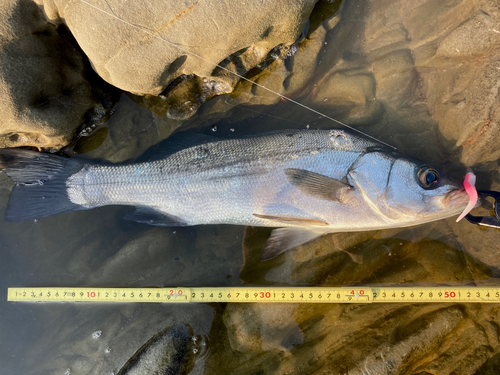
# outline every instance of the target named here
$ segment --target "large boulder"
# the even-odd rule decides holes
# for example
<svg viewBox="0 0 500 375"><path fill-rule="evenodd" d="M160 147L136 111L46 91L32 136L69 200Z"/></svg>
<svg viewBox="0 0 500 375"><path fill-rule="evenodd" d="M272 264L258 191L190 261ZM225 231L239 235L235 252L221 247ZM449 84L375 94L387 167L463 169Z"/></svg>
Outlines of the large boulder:
<svg viewBox="0 0 500 375"><path fill-rule="evenodd" d="M441 143L445 145L449 152L456 152L463 164L470 165L496 160L500 157L499 148L493 146L498 140L498 92L500 88L500 71L498 67L500 40L500 11L496 2L485 0L450 3L391 1L369 2L363 50L372 62L378 89L377 97L384 101L392 111L411 105L425 104L432 122L436 124Z"/></svg>
<svg viewBox="0 0 500 375"><path fill-rule="evenodd" d="M196 101L202 102L215 95L231 92L239 78L216 65L218 64L240 74L244 74L263 61L272 49L281 45L286 49L298 38L317 0L283 0L268 2L217 1L196 3L152 0L126 3L116 0L92 4L82 1L71 1L37 0L53 23L63 22L68 26L98 74L109 83L123 90L140 95L160 95L176 78L188 76L187 88L200 90L195 100L188 100L182 92L175 94L189 103L169 103L180 107L180 113L171 112L171 116L189 117L197 106Z"/></svg>
<svg viewBox="0 0 500 375"><path fill-rule="evenodd" d="M69 32L63 28L57 28L47 21L42 11L34 2L27 0L11 0L0 3L0 96L0 111L2 115L0 126L0 147L30 146L51 151L55 151L68 144L80 126L91 125L105 118L111 105L101 103L106 95L101 97L89 83L83 58Z"/></svg>
<svg viewBox="0 0 500 375"><path fill-rule="evenodd" d="M179 120L190 118L200 105L214 96L232 92L239 80L232 72L243 75L270 56L283 56L300 35L317 0L286 0L264 3L223 2L192 4L158 1L124 3L120 1L107 1L106 6L79 1L8 0L0 5L0 88L2 97L0 108L4 116L0 129L0 147L30 146L49 151L57 151L70 143L79 132L100 122L107 117L114 101L108 93L108 88L92 77L93 70L111 85L139 96L135 101L159 100L162 108L157 114ZM228 70L216 67L217 63ZM163 92L166 96L156 97Z"/></svg>

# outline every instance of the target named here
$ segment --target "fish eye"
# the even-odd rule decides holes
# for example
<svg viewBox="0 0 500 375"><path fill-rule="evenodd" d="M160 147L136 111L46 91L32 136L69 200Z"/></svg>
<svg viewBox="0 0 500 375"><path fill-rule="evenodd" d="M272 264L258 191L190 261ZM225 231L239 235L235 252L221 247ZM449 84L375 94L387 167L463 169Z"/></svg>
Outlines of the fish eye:
<svg viewBox="0 0 500 375"><path fill-rule="evenodd" d="M421 166L417 173L418 181L421 187L425 189L431 189L435 188L439 184L440 178L439 174L436 170L431 167L427 166Z"/></svg>

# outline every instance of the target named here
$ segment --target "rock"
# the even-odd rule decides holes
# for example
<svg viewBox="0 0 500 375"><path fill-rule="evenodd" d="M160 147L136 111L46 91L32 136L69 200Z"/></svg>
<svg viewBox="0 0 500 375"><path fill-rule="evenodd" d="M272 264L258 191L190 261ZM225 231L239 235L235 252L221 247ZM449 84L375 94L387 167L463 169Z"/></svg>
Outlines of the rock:
<svg viewBox="0 0 500 375"><path fill-rule="evenodd" d="M330 104L336 107L340 107L349 108L349 124L362 123L376 115L379 109L379 105L375 104L375 82L373 76L368 74L347 74L343 72L338 72L329 77L323 82L315 92L315 101L319 104L325 106Z"/></svg>
<svg viewBox="0 0 500 375"><path fill-rule="evenodd" d="M227 3L223 2L186 4L177 2L151 1L144 3L123 3L119 1L108 1L106 6L91 6L83 2L39 0L49 18L55 22L65 22L88 57L97 73L109 83L123 90L140 95L159 95L177 76L194 74L201 79L214 80L213 76L220 78L232 87L239 80L214 65L221 64L244 74L266 58L269 51L279 45L291 45L299 36L316 1L308 0L285 0L269 3Z"/></svg>
<svg viewBox="0 0 500 375"><path fill-rule="evenodd" d="M186 374L192 369L194 374L199 374L204 361L201 355L205 353L208 345L206 338L214 319L214 309L206 305L190 306L151 304L124 304L118 305L105 304L88 309L84 306L56 307L51 309L52 314L57 315L58 320L38 311L38 319L48 327L54 327L53 331L48 329L43 332L44 339L32 344L37 351L31 357L18 366L18 370L25 374L35 375L64 373L67 368L72 375L128 374L177 374L184 370ZM177 318L182 315L182 320Z"/></svg>
<svg viewBox="0 0 500 375"><path fill-rule="evenodd" d="M336 105L340 101L349 101L360 104L364 104L368 101L374 99L375 90L373 78L366 75L349 75L341 73L336 73L325 82L317 92L318 99L325 98L322 100L335 101Z"/></svg>
<svg viewBox="0 0 500 375"><path fill-rule="evenodd" d="M166 328L156 334L150 339L135 353L118 373L118 375L149 374L167 374L190 373L193 367L193 352L198 354L199 350L198 339L193 335L191 327L184 324L176 324L178 325Z"/></svg>
<svg viewBox="0 0 500 375"><path fill-rule="evenodd" d="M427 154L432 154L432 148L446 148L451 160L458 160L467 166L498 159L499 155L493 145L498 137L497 115L499 71L497 67L498 49L500 42L500 13L495 2L481 0L472 2L458 2L450 5L443 3L438 4L428 1L419 4L402 1L392 2L369 2L365 32L366 40L363 47L368 59L372 61L377 87L376 98L384 101L384 108L391 127L393 120L400 122L401 116L393 115L410 106L416 108L425 103L427 113L422 112L422 119L428 124L427 129L433 126L438 136L438 143L427 145ZM408 113L408 118L416 116Z"/></svg>
<svg viewBox="0 0 500 375"><path fill-rule="evenodd" d="M416 85L416 75L414 69L414 62L412 56L411 51L407 49L402 49L387 54L376 59L372 65L373 71L377 85L377 99L381 100L387 106L393 106L397 108L404 106L411 98Z"/></svg>
<svg viewBox="0 0 500 375"><path fill-rule="evenodd" d="M231 356L233 365L227 373L234 374L251 374L257 372L279 374L300 373L319 374L332 372L336 373L363 374L453 373L474 374L499 348L495 325L498 319L494 306L464 306L436 304L430 305L406 305L390 304L386 305L356 306L326 305L298 305L293 311L295 322L303 333L303 341L299 342L291 349L292 355L285 353L278 344L272 349L253 355L247 351L237 364L235 352ZM260 306L251 304L234 306L233 312L240 310L260 311ZM271 329L275 343L286 337L286 333ZM240 332L248 327L249 321L240 321ZM253 333L258 337L267 332L258 330Z"/></svg>
<svg viewBox="0 0 500 375"><path fill-rule="evenodd" d="M285 305L277 304L231 304L224 310L223 321L228 331L228 335L232 350L244 353L265 351L279 349L289 350L295 345L303 344L302 333L292 313L297 309L297 304L289 304Z"/></svg>
<svg viewBox="0 0 500 375"><path fill-rule="evenodd" d="M229 104L227 98L217 98L207 105L205 112L211 111L224 112L239 104L262 105L270 105L278 103L281 99L280 94L288 97L305 96L307 92L302 92L305 86L317 72L317 60L321 51L324 47L325 39L328 30L324 25L320 25L296 44L296 50L293 54L279 57L272 56L252 70L252 78L258 85L242 80L238 83L233 92ZM337 10L339 5L320 2L318 7L313 11L311 18L322 14L322 8L329 10ZM328 27L333 28L336 24L332 22Z"/></svg>
<svg viewBox="0 0 500 375"><path fill-rule="evenodd" d="M462 58L470 56L471 57L492 52L500 46L500 20L495 19L483 10L479 9L473 16L445 37L441 42L436 52L436 56L453 57L457 57Z"/></svg>
<svg viewBox="0 0 500 375"><path fill-rule="evenodd" d="M113 105L109 95L97 87L93 88L88 80L89 76L82 57L75 42L64 27L58 28L47 22L43 13L36 4L28 0L10 0L2 3L0 10L1 27L0 32L0 87L2 98L0 109L3 115L0 127L0 147L10 147L29 146L50 151L56 151L69 143L80 126L88 126L104 121Z"/></svg>
<svg viewBox="0 0 500 375"><path fill-rule="evenodd" d="M500 318L495 305L395 304L352 305L318 304L281 305L253 304L229 304L225 310L223 319L233 353L224 355L236 359L236 352L245 353L228 373L235 374L269 373L278 374L300 373L319 374L332 372L355 374L461 373L473 374L500 350L496 327ZM382 240L367 239L364 232L356 242L355 234L341 234L334 243L327 236L271 260L254 265L264 240L258 230L248 230L244 242L246 260L241 273L245 283L254 284L322 285L360 284L365 285L413 285L427 282L439 284L488 281L490 270L461 251L444 245L438 241L426 239L411 243L393 237L405 237L394 233ZM291 278L291 282L284 279L269 280L270 270L280 267L284 272L274 272ZM363 256L363 263L359 264L346 254L346 250ZM294 344L284 348L283 342L289 342L292 336ZM317 250L330 248L330 254ZM344 251L335 251L338 244Z"/></svg>
<svg viewBox="0 0 500 375"><path fill-rule="evenodd" d="M499 135L498 131L499 127L498 112L499 105L497 95L500 88L500 73L497 62L486 59L476 67L470 65L450 67L446 68L446 73L439 75L429 74L427 84L446 88L446 94L442 97L431 97L429 107L436 120L444 138L451 144L450 149L460 153L461 162L469 166L490 161L498 160L500 153L494 145L498 142Z"/></svg>
<svg viewBox="0 0 500 375"><path fill-rule="evenodd" d="M387 238L382 238L385 231L378 231L377 235L364 232L347 234L328 234L268 261L260 261L260 252L267 238L263 233L270 232L260 229L247 229L243 244L245 260L240 276L245 283L252 284L286 283L292 285L332 285L410 282L438 282L459 281L468 282L486 280L491 276L491 271L487 267L459 249L454 248L455 241L444 242L449 236L446 230L446 223L443 223L444 228L434 225L432 232L442 231L442 235L433 234L440 239L429 239L430 228L422 228L423 234L410 240L420 228L397 229L388 231ZM441 272L440 268L442 264L448 264L446 272Z"/></svg>

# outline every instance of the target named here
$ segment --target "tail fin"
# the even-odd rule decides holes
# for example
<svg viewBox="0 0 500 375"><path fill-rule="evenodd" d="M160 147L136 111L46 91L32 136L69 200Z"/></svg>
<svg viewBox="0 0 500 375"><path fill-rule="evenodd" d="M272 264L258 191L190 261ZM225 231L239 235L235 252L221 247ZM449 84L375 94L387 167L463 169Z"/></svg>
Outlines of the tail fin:
<svg viewBox="0 0 500 375"><path fill-rule="evenodd" d="M4 220L13 222L26 221L70 211L85 209L85 207L71 202L67 196L66 179L84 167L84 162L68 159L50 154L12 148L13 149L0 149L0 168L17 183L11 192Z"/></svg>

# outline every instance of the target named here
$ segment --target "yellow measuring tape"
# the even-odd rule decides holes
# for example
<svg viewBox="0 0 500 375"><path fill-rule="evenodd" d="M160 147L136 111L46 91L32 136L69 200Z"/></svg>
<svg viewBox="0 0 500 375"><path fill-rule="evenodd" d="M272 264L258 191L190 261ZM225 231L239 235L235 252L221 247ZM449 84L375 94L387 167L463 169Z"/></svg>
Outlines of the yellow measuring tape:
<svg viewBox="0 0 500 375"><path fill-rule="evenodd" d="M199 302L203 303L220 302L322 303L396 303L451 302L500 303L500 287L379 287L375 288L365 287L343 287L339 288L321 287L248 287L243 287L153 288L75 288L67 287L23 288L8 288L8 301L69 302L144 302L177 303Z"/></svg>

